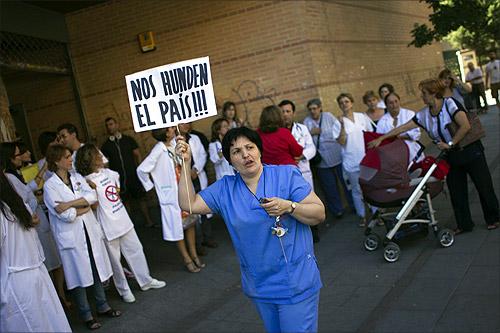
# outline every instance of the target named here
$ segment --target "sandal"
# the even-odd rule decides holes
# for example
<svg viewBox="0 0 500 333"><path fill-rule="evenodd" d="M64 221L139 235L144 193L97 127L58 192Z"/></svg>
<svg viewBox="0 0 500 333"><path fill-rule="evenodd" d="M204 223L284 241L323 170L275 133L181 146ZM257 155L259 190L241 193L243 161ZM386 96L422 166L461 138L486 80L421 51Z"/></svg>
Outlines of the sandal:
<svg viewBox="0 0 500 333"><path fill-rule="evenodd" d="M190 262L185 262L184 264L187 270L191 273L197 273L201 271L201 269L197 267L193 261L188 261Z"/></svg>
<svg viewBox="0 0 500 333"><path fill-rule="evenodd" d="M98 315L101 316L105 316L111 318L113 318L120 317L122 313L118 310L110 309L108 311L102 312L98 312Z"/></svg>
<svg viewBox="0 0 500 333"><path fill-rule="evenodd" d="M102 327L102 325L94 319L92 319L85 322L86 327L90 330L94 330L98 329Z"/></svg>
<svg viewBox="0 0 500 333"><path fill-rule="evenodd" d="M201 261L198 257L195 257L193 260L193 261L198 268L203 268L207 266L203 263Z"/></svg>

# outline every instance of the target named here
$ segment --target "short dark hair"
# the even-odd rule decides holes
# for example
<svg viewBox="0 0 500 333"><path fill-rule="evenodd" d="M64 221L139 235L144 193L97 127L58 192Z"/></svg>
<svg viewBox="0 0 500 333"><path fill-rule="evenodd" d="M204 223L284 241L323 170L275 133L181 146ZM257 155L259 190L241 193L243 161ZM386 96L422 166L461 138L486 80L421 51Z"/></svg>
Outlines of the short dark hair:
<svg viewBox="0 0 500 333"><path fill-rule="evenodd" d="M100 153L98 148L93 144L86 144L78 149L76 155L74 163L76 171L82 175L82 176L86 176L94 172L92 169L93 165L92 164L95 156Z"/></svg>
<svg viewBox="0 0 500 333"><path fill-rule="evenodd" d="M39 135L38 140L38 146L42 155L45 156L46 154L47 149L51 143L55 141L57 138L57 134L56 132L48 131L44 131Z"/></svg>
<svg viewBox="0 0 500 333"><path fill-rule="evenodd" d="M307 103L307 108L309 108L311 104L312 105L315 104L313 105L321 106L322 104L321 100L318 98L312 98L314 99L310 99Z"/></svg>
<svg viewBox="0 0 500 333"><path fill-rule="evenodd" d="M285 105L291 105L292 107L293 112L295 112L296 108L294 103L292 101L285 99L281 101L278 105L280 107L284 106Z"/></svg>
<svg viewBox="0 0 500 333"><path fill-rule="evenodd" d="M113 117L107 117L104 122L106 123L111 120L113 120L116 124L117 120Z"/></svg>
<svg viewBox="0 0 500 333"><path fill-rule="evenodd" d="M59 132L65 129L66 129L68 133L72 134L75 133L77 140L79 137L78 131L76 127L76 126L70 123L64 123L57 128L57 132Z"/></svg>
<svg viewBox="0 0 500 333"><path fill-rule="evenodd" d="M265 106L260 116L259 127L260 130L265 133L269 133L274 132L278 130L278 128L283 127L283 118L281 109L275 105Z"/></svg>
<svg viewBox="0 0 500 333"><path fill-rule="evenodd" d="M384 99L384 102L387 106L387 101L388 97L392 95L397 97L399 101L400 100L401 100L400 96L395 92L390 92L390 93L386 95Z"/></svg>
<svg viewBox="0 0 500 333"><path fill-rule="evenodd" d="M230 149L231 147L238 138L243 137L247 138L247 139L255 144L259 150L262 156L263 146L262 141L258 133L255 131L246 127L240 127L238 128L234 128L228 131L224 137L222 143L222 151L224 156L230 165L231 163Z"/></svg>
<svg viewBox="0 0 500 333"><path fill-rule="evenodd" d="M155 129L151 131L152 137L156 139L158 141L164 142L166 140L166 136L167 130L166 128L161 128L159 129Z"/></svg>
<svg viewBox="0 0 500 333"><path fill-rule="evenodd" d="M378 89L379 96L381 96L381 91L384 87L388 89L390 93L391 93L395 91L394 86L388 83L383 83Z"/></svg>
<svg viewBox="0 0 500 333"><path fill-rule="evenodd" d="M218 141L219 140L219 136L218 132L221 128L223 122L229 123L228 122L225 118L218 118L212 123L211 128L211 136L212 142Z"/></svg>
<svg viewBox="0 0 500 333"><path fill-rule="evenodd" d="M48 170L54 172L58 171L57 170L57 166L55 163L59 161L63 158L66 151L67 151L71 153L70 149L60 144L57 144L49 146L46 152L46 159L48 166Z"/></svg>
<svg viewBox="0 0 500 333"><path fill-rule="evenodd" d="M352 95L353 94L347 93L342 93L338 95L336 99L337 103L341 102L340 101L340 99L344 98L348 98L352 103L354 103L354 99Z"/></svg>

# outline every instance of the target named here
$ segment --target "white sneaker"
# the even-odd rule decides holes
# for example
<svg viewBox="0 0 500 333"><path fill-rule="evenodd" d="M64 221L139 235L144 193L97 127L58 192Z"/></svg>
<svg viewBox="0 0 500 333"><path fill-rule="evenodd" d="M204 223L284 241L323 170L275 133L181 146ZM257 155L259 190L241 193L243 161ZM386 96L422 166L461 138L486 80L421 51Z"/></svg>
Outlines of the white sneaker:
<svg viewBox="0 0 500 333"><path fill-rule="evenodd" d="M146 291L150 289L158 289L162 288L166 286L166 284L164 281L160 281L156 279L153 278L151 282L141 287L142 291Z"/></svg>
<svg viewBox="0 0 500 333"><path fill-rule="evenodd" d="M122 300L126 303L132 303L136 301L135 297L134 296L132 293L133 292L130 292L122 296Z"/></svg>

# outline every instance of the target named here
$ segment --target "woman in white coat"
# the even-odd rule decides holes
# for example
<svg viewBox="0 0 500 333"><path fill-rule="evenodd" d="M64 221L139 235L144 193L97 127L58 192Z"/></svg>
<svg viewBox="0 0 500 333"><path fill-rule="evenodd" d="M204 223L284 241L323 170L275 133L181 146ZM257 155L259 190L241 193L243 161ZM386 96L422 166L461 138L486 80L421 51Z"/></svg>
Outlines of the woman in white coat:
<svg viewBox="0 0 500 333"><path fill-rule="evenodd" d="M415 112L404 108L400 108L400 98L398 94L393 91L386 96L384 101L388 111L384 116L382 116L378 122L376 133L385 134L397 127L410 121L415 116ZM401 134L397 137L404 140L409 150L409 163L413 160L421 148L420 144L417 142L420 138L421 133L419 128L415 128L411 130ZM424 153L418 158L418 162L424 158Z"/></svg>
<svg viewBox="0 0 500 333"><path fill-rule="evenodd" d="M0 171L0 332L72 332L45 265L43 251L34 227L40 221L36 215L32 216L30 211L19 196L11 186L5 176L3 171Z"/></svg>
<svg viewBox="0 0 500 333"><path fill-rule="evenodd" d="M183 260L185 266L190 273L197 273L205 266L200 260L196 251L195 228L196 216L187 214L181 211L178 201L178 175L180 163L175 152L175 139L176 131L174 126L169 128L153 130L152 135L158 142L153 148L150 153L138 167L136 172L146 191L150 191L154 186L160 204L163 235L164 240L169 241L175 241ZM153 180L151 182L150 174Z"/></svg>
<svg viewBox="0 0 500 333"><path fill-rule="evenodd" d="M363 131L372 131L372 126L369 118L364 113L354 112L353 107L354 100L351 94L347 93L342 93L336 98L343 115L337 118L339 121L333 129L333 135L342 146L342 164L344 173L351 186L352 197L356 212L360 219L359 226L364 227L366 222L366 216L365 205L363 199L363 195L359 183L360 163L365 154L365 148Z"/></svg>
<svg viewBox="0 0 500 333"><path fill-rule="evenodd" d="M104 167L103 159L98 148L92 144L87 144L79 149L76 155L75 165L77 172L84 176L89 184L96 192L99 203L97 207L97 219L101 226L106 238L106 244L113 271L113 278L115 286L123 301L129 303L135 302L135 298L128 284L121 261L122 252L139 285L143 291L162 288L166 285L165 281L160 281L151 277L142 245L135 231L134 226L120 198L119 193L120 180L117 172Z"/></svg>
<svg viewBox="0 0 500 333"><path fill-rule="evenodd" d="M101 325L93 317L86 295L86 287L93 286L98 314L110 317L117 317L121 315L120 311L113 310L108 304L101 282L111 278L112 271L108 255L105 246L103 233L90 207L97 199L95 191L91 189L84 178L76 172L69 172L72 168L72 154L67 148L61 145L53 145L48 149L46 158L49 170L55 173L44 185L44 200L49 212L51 226L60 254L63 265L67 286L72 292L81 317L89 329L98 329Z"/></svg>
<svg viewBox="0 0 500 333"><path fill-rule="evenodd" d="M0 151L1 169L5 170L5 174L10 183L29 208L38 215L40 222L35 229L36 230L44 252L45 259L44 263L47 269L52 276L56 289L62 304L65 308L70 309L71 303L66 298L64 288L64 275L58 251L51 232L48 218L42 206L44 204L39 202L33 191L37 190L41 180L37 182L36 178L44 176L43 168L34 179L30 183L26 184L19 170L25 161L30 159L31 155L28 150L22 152L18 143L13 142L0 143Z"/></svg>
<svg viewBox="0 0 500 333"><path fill-rule="evenodd" d="M217 180L221 179L224 175L234 175L234 169L228 162L225 158L222 153L222 140L229 129L229 124L227 120L223 118L219 118L213 122L211 127L212 135L212 141L209 145L209 155L210 159L214 165Z"/></svg>

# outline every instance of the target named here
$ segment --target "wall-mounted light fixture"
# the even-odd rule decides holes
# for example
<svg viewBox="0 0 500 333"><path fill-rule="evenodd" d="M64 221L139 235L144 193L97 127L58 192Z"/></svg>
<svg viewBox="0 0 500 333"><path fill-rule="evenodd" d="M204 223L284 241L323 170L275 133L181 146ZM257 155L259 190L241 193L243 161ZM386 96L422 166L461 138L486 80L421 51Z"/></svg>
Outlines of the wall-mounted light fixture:
<svg viewBox="0 0 500 333"><path fill-rule="evenodd" d="M144 53L152 51L156 49L156 45L154 40L154 36L152 31L147 31L149 32L145 32L138 34L138 38L140 47L142 52Z"/></svg>

